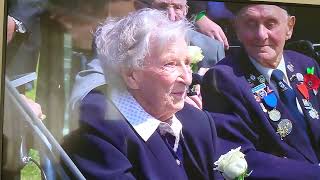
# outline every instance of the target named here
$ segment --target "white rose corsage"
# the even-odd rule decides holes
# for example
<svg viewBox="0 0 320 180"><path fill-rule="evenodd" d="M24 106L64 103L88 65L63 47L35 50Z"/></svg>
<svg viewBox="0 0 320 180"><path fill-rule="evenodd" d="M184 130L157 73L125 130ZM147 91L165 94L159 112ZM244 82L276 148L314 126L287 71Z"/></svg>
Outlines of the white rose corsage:
<svg viewBox="0 0 320 180"><path fill-rule="evenodd" d="M189 55L191 58L191 68L193 72L197 72L198 70L198 68L197 63L201 61L204 57L202 53L202 51L200 47L196 46L188 46L188 49Z"/></svg>
<svg viewBox="0 0 320 180"><path fill-rule="evenodd" d="M228 153L220 156L218 160L213 164L217 166L214 170L217 170L221 172L223 176L226 180L244 180L244 178L249 176L252 172L248 173L247 172L248 165L244 154L240 151L241 147L239 147L235 149L231 149Z"/></svg>

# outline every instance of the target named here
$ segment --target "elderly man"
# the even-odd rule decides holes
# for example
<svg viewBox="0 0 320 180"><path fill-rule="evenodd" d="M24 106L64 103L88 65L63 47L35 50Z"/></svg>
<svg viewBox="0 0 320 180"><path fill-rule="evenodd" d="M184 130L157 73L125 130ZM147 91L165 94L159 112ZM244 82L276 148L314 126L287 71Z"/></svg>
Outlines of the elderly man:
<svg viewBox="0 0 320 180"><path fill-rule="evenodd" d="M215 67L208 71L204 78L204 83L202 87L204 109L214 112L218 134L224 141L221 150L226 151L231 147L241 146L245 153L248 161L249 169L253 170L250 177L254 179L320 179L320 169L319 165L320 155L320 121L319 117L320 97L318 92L319 86L319 78L320 73L318 64L312 59L296 52L283 50L286 40L290 39L295 22L295 17L288 14L285 7L273 5L259 4L245 4L237 10L234 24L236 29L237 35L244 47L240 52L222 60Z"/></svg>
<svg viewBox="0 0 320 180"><path fill-rule="evenodd" d="M83 100L80 107L80 129L72 133L66 140L64 147L77 166L87 179L213 179L213 166L216 140L215 127L210 115L184 103L187 88L191 82L190 58L188 56L186 37L186 32L190 30L190 24L185 21L174 22L169 20L166 14L157 10L145 9L131 14L121 19L109 19L98 29L97 44L98 55L105 73L109 80L108 96L96 91L91 91Z"/></svg>
<svg viewBox="0 0 320 180"><path fill-rule="evenodd" d="M76 77L76 81L70 99L71 109L82 99L93 89L105 84L109 81L107 76L105 81L105 79L98 59L95 59L88 64L89 69L80 72ZM190 40L191 45L198 46L202 49L204 57L203 61L198 65L201 67L199 72L202 76L207 69L215 64L220 60L225 57L224 48L222 43L198 32L193 30L189 30L187 35ZM135 3L135 7L138 9L144 7L150 7L155 9L166 10L168 13L168 18L173 21L178 21L185 18L187 11L187 7L186 0L152 0L148 1L136 0ZM197 102L198 98L192 98L196 101L193 102ZM188 101L191 103L193 101Z"/></svg>

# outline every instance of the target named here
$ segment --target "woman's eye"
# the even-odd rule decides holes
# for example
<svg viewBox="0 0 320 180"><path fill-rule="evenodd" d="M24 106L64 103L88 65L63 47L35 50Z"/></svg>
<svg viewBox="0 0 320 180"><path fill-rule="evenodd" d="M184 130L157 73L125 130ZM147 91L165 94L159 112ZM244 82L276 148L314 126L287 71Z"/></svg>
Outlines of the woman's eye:
<svg viewBox="0 0 320 180"><path fill-rule="evenodd" d="M176 69L176 63L174 62L168 62L170 63L166 63L163 67L164 70L168 71L172 71Z"/></svg>
<svg viewBox="0 0 320 180"><path fill-rule="evenodd" d="M167 67L171 66L175 66L175 63L174 62L170 62L168 63L167 63L163 66L167 66Z"/></svg>

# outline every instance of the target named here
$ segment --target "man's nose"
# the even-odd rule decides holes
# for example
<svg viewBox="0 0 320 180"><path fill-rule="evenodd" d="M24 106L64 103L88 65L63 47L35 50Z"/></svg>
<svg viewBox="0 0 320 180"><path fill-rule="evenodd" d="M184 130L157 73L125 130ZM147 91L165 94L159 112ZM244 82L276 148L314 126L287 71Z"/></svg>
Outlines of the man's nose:
<svg viewBox="0 0 320 180"><path fill-rule="evenodd" d="M264 25L260 25L258 28L257 33L257 38L260 40L266 40L268 37L268 30Z"/></svg>
<svg viewBox="0 0 320 180"><path fill-rule="evenodd" d="M171 6L170 5L167 9L170 21L171 20L172 21L176 21L177 17L176 19L176 13L173 7Z"/></svg>

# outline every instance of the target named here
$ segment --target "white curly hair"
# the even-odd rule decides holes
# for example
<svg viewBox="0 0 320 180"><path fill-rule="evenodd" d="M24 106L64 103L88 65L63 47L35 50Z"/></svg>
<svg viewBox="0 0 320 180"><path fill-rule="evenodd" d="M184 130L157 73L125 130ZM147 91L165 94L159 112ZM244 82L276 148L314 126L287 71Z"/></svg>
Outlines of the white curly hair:
<svg viewBox="0 0 320 180"><path fill-rule="evenodd" d="M189 44L189 40L187 39L186 32L192 29L192 25L185 19L178 21L170 21L166 12L153 9L145 8L131 13L127 16L122 18L109 18L97 28L96 35L96 44L98 56L105 74L107 76L109 83L113 86L118 86L120 82L124 85L120 77L120 68L135 69L143 68L145 56L150 52L150 42L152 36L152 42L157 42L157 50L162 50L168 41L173 41L180 37L185 37L186 42Z"/></svg>

